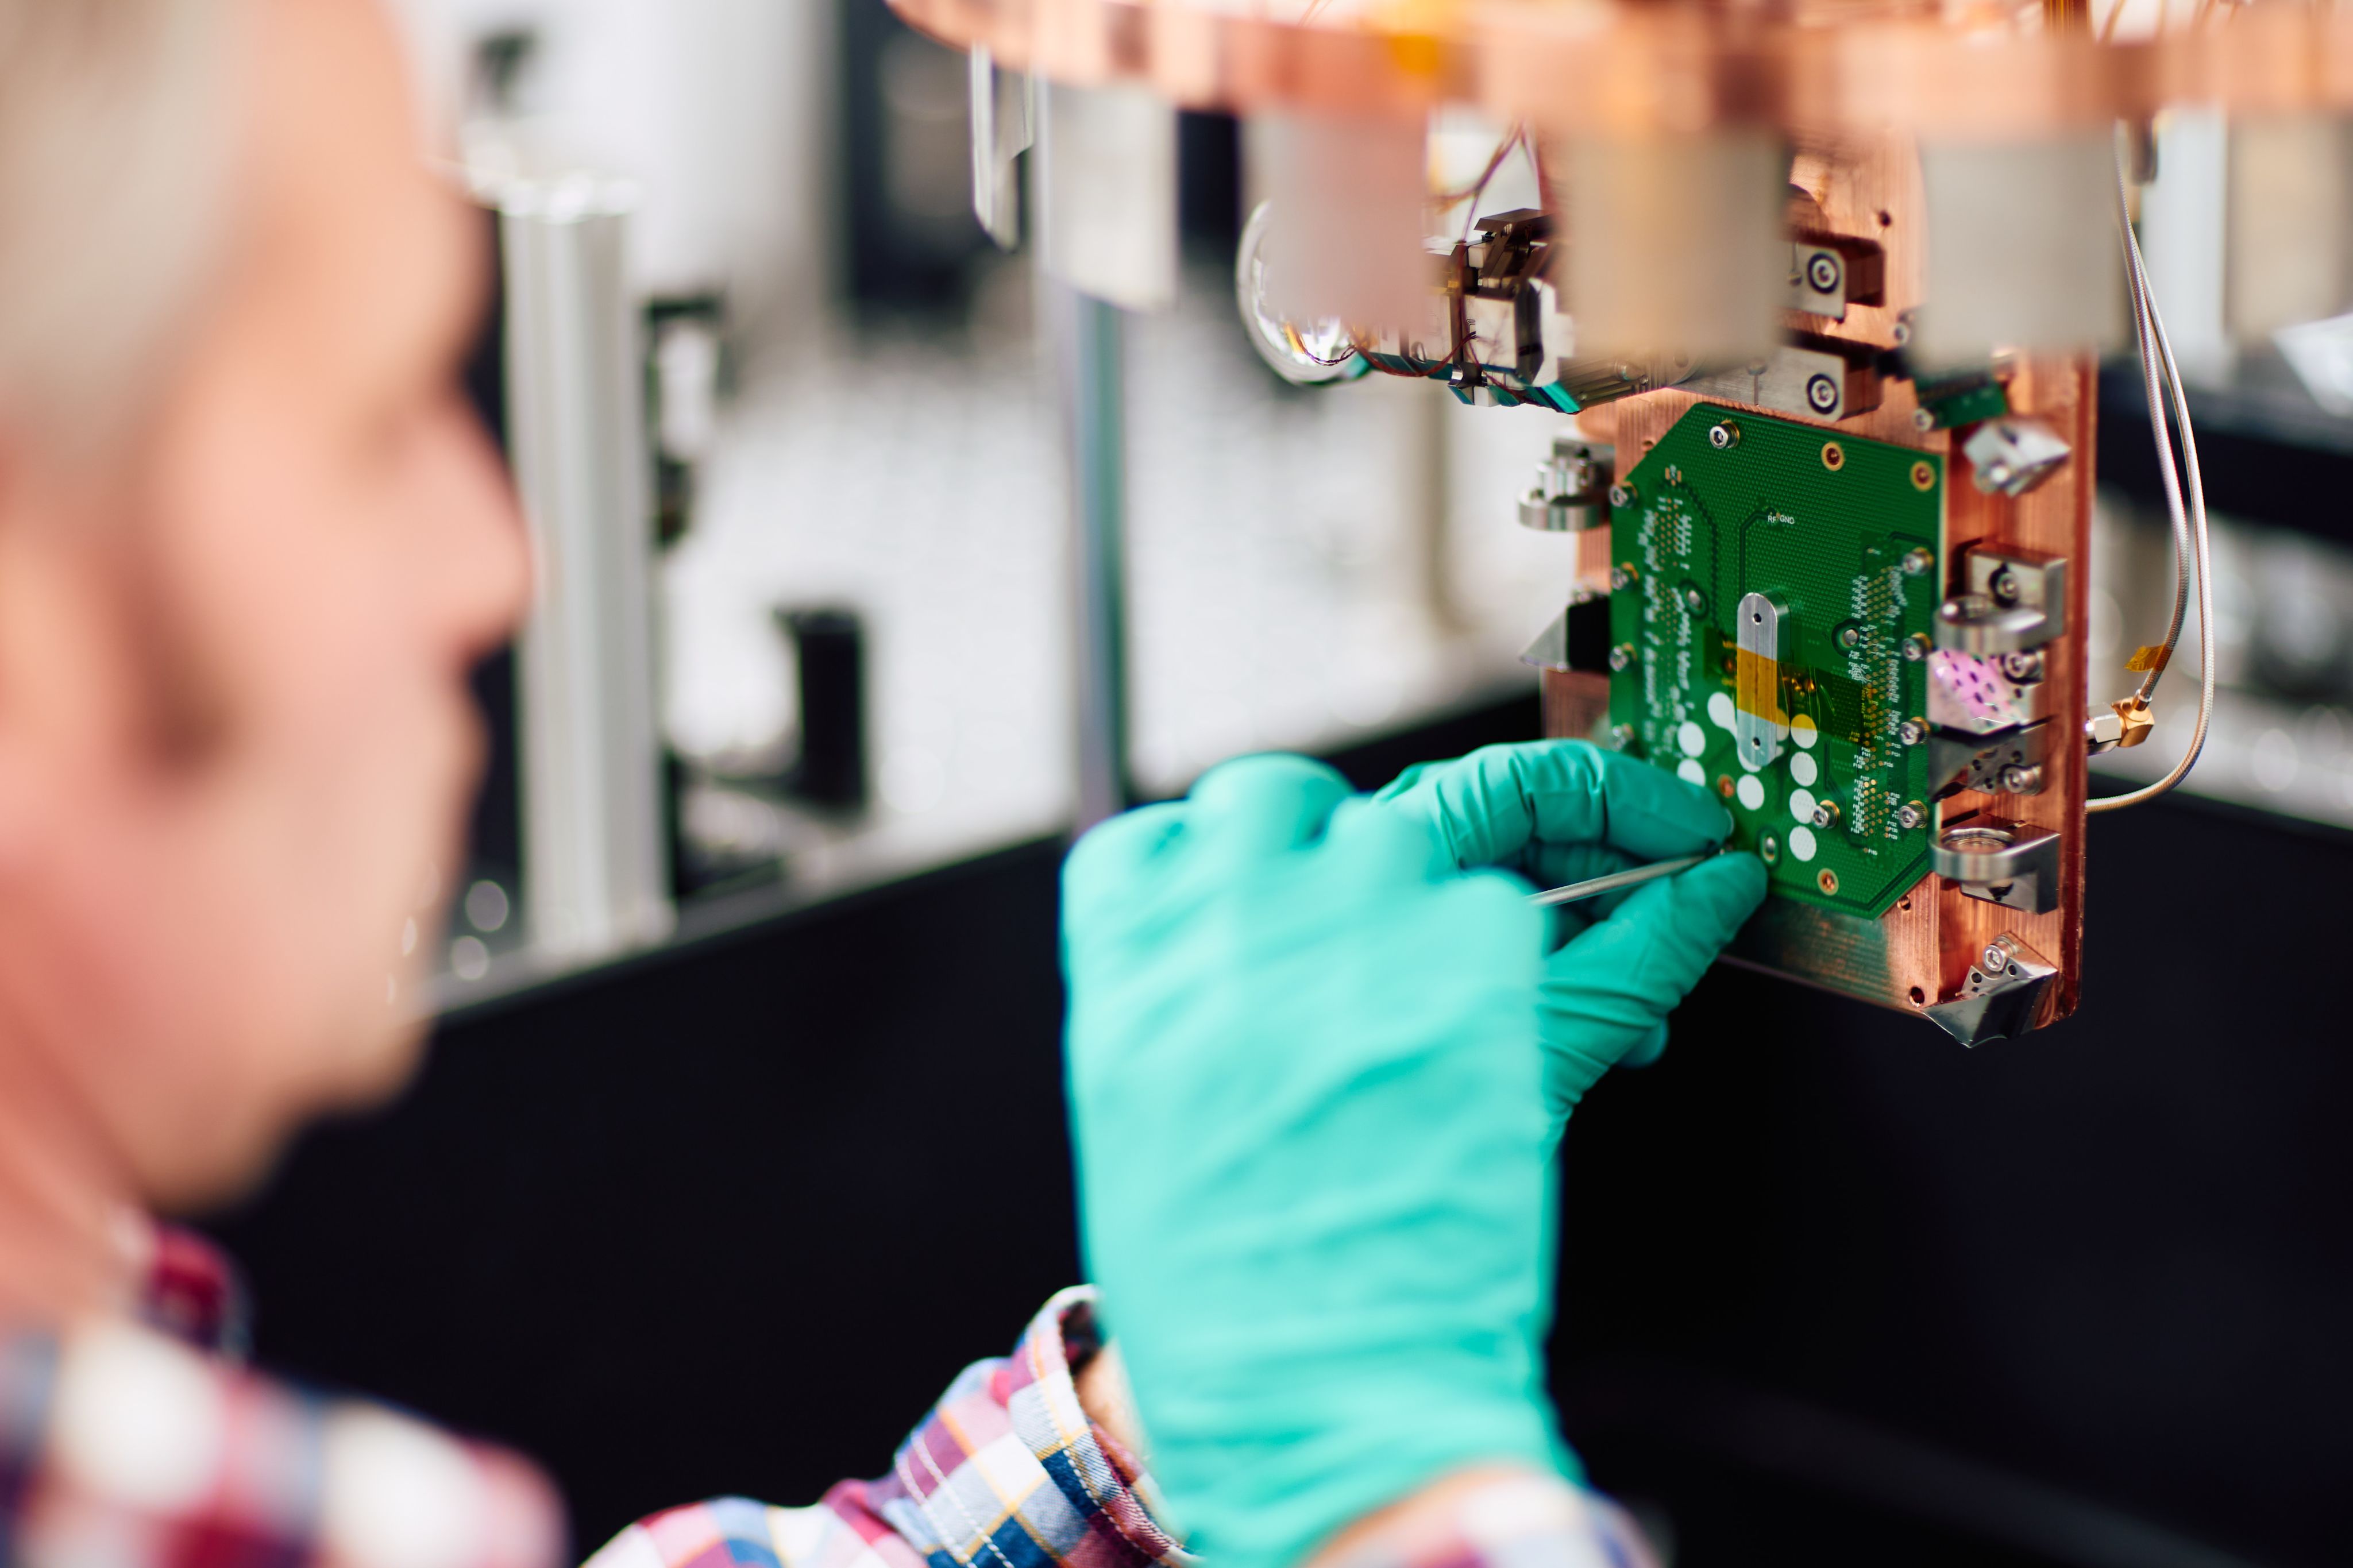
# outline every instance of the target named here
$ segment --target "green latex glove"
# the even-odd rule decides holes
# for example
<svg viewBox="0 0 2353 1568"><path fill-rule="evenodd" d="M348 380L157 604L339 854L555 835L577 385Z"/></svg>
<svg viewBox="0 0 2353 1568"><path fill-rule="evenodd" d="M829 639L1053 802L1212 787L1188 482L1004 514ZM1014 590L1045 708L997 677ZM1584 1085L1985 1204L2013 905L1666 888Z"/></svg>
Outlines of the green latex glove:
<svg viewBox="0 0 2353 1568"><path fill-rule="evenodd" d="M1731 829L1730 816L1706 792L1653 766L1580 742L1552 742L1485 748L1458 760L1413 766L1375 797L1425 821L1458 868L1503 867L1543 889L1715 847ZM1725 856L1632 892L1558 908L1541 990L1541 1036L1547 1060L1546 1092L1556 1132L1585 1093L1612 1064L1646 1065L1664 1051L1668 1016L1764 898L1765 868L1752 855Z"/></svg>
<svg viewBox="0 0 2353 1568"><path fill-rule="evenodd" d="M1609 813L1621 797L1590 762L1525 774L1508 791L1454 787L1446 770L1421 770L1388 801L1352 797L1335 773L1299 759L1270 756L1214 770L1186 802L1132 813L1087 837L1064 872L1064 955L1071 993L1068 1058L1088 1261L1124 1351L1158 1477L1194 1546L1224 1568L1285 1568L1345 1525L1456 1468L1496 1462L1577 1471L1555 1431L1541 1365L1554 1276L1548 1154L1556 1122L1546 1043L1548 921L1518 878L1465 866L1532 854L1546 875L1580 851L1556 837L1590 828L1626 854L1649 852L1644 812ZM1603 796L1573 811L1555 791Z"/></svg>

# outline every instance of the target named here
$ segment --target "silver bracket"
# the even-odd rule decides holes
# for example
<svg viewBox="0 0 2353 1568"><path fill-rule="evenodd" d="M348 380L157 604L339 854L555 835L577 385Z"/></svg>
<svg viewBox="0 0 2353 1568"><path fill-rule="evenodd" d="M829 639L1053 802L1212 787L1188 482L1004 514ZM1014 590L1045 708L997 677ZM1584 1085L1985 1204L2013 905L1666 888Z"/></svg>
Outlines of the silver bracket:
<svg viewBox="0 0 2353 1568"><path fill-rule="evenodd" d="M1835 422L1878 408L1882 395L1881 377L1870 364L1814 344L1830 339L1778 344L1767 357L1736 370L1715 372L1693 377L1685 385L1698 395L1740 402L1803 419Z"/></svg>
<svg viewBox="0 0 2353 1568"><path fill-rule="evenodd" d="M1989 794L2031 795L2042 793L2051 726L2044 721L1992 734L1958 733L1944 730L1933 731L1928 740L1929 798L1937 800L1966 789Z"/></svg>
<svg viewBox="0 0 2353 1568"><path fill-rule="evenodd" d="M1965 443L1962 449L1973 467L1975 483L1981 492L2016 498L2025 495L2049 479L2073 455L2068 443L2047 426L2035 420L2002 418L1986 421Z"/></svg>
<svg viewBox="0 0 2353 1568"><path fill-rule="evenodd" d="M2042 996L2058 970L2013 933L2003 933L1989 942L1956 994L1925 1008L1925 1015L1967 1047L1993 1039L2015 1037L2032 1030Z"/></svg>
<svg viewBox="0 0 2353 1568"><path fill-rule="evenodd" d="M1578 532L1610 526L1609 493L1614 481L1614 448L1609 445L1588 442L1571 436L1556 437L1549 458L1538 467L1535 487L1522 496L1517 511L1522 527L1546 531Z"/></svg>
<svg viewBox="0 0 2353 1568"><path fill-rule="evenodd" d="M2066 626L2067 559L2018 549L1972 548L1963 558L1963 589L1938 608L1932 633L1936 647L1979 656L2031 651L2063 637Z"/></svg>
<svg viewBox="0 0 2353 1568"><path fill-rule="evenodd" d="M2056 831L1977 813L1943 826L1931 846L1931 868L1968 897L2031 913L2048 913L2058 909L2062 841Z"/></svg>

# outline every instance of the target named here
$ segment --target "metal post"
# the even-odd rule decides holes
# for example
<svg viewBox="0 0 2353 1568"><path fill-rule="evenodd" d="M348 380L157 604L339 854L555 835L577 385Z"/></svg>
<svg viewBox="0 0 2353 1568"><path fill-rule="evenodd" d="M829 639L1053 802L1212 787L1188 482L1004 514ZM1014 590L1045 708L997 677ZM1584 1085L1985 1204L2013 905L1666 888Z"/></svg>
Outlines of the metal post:
<svg viewBox="0 0 2353 1568"><path fill-rule="evenodd" d="M626 268L627 190L576 175L553 181L516 180L500 191L505 278L510 442L514 472L533 545L537 595L519 647L524 911L539 953L560 963L578 963L661 938L672 925L661 817L660 752L655 721L650 589L653 541L642 414L640 328Z"/></svg>
<svg viewBox="0 0 2353 1568"><path fill-rule="evenodd" d="M1057 368L1064 418L1071 490L1071 554L1075 711L1076 824L1081 832L1128 806L1124 539L1125 505L1123 316L1119 308L1096 297L1040 278L1052 300Z"/></svg>

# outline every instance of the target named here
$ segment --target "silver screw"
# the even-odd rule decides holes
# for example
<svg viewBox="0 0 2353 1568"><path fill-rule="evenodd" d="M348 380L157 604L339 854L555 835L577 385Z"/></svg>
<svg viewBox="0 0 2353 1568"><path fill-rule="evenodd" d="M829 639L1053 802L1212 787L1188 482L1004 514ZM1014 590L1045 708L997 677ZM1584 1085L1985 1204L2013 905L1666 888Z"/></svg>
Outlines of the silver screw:
<svg viewBox="0 0 2353 1568"><path fill-rule="evenodd" d="M1609 575L1609 584L1612 591L1622 592L1630 586L1633 579L1631 574L1624 566L1612 566Z"/></svg>
<svg viewBox="0 0 2353 1568"><path fill-rule="evenodd" d="M1829 375L1818 374L1810 377L1806 384L1805 395L1809 404L1817 413L1827 414L1838 406L1841 394L1837 384Z"/></svg>
<svg viewBox="0 0 2353 1568"><path fill-rule="evenodd" d="M1840 280L1840 269L1837 259L1829 254L1818 253L1809 262L1809 281L1815 292L1829 293L1838 287Z"/></svg>
<svg viewBox="0 0 2353 1568"><path fill-rule="evenodd" d="M1918 719L1905 719L1899 727L1898 733L1899 742L1905 746L1915 746L1922 743L1927 736L1926 726Z"/></svg>
<svg viewBox="0 0 2353 1568"><path fill-rule="evenodd" d="M1840 629L1837 640L1841 647L1852 649L1859 646L1862 639L1861 630L1852 625Z"/></svg>
<svg viewBox="0 0 2353 1568"><path fill-rule="evenodd" d="M1902 560L1902 568L1905 574L1913 576L1926 575L1933 567L1936 562L1931 552L1924 547L1915 549L1907 552Z"/></svg>
<svg viewBox="0 0 2353 1568"><path fill-rule="evenodd" d="M1912 421L1916 430L1924 434L1933 432L1936 427L1936 417L1934 412L1926 406L1915 408L1912 417Z"/></svg>
<svg viewBox="0 0 2353 1568"><path fill-rule="evenodd" d="M1621 672L1629 668L1632 661L1632 656L1629 648L1621 645L1611 648L1608 656L1608 664L1612 672Z"/></svg>
<svg viewBox="0 0 2353 1568"><path fill-rule="evenodd" d="M2005 950L1997 943L1989 943L1985 949L1981 958L1982 966L1989 975L2000 973L2009 964L2009 956Z"/></svg>
<svg viewBox="0 0 2353 1568"><path fill-rule="evenodd" d="M1711 447L1718 450L1727 450L1737 445L1740 437L1738 427L1729 420L1719 422L1709 428L1708 438Z"/></svg>
<svg viewBox="0 0 2353 1568"><path fill-rule="evenodd" d="M1911 662L1920 662L1926 658L1930 646L1926 634L1915 634L1904 641L1902 647L1905 659Z"/></svg>
<svg viewBox="0 0 2353 1568"><path fill-rule="evenodd" d="M2003 565L1996 570L1989 580L1989 588L1993 597L2002 604L2015 603L2021 588L2017 577L2009 566Z"/></svg>
<svg viewBox="0 0 2353 1568"><path fill-rule="evenodd" d="M1626 724L1620 724L1612 727L1609 733L1612 748L1622 752L1630 749L1636 738L1634 728Z"/></svg>
<svg viewBox="0 0 2353 1568"><path fill-rule="evenodd" d="M1907 802L1899 807L1895 815L1898 826L1906 830L1915 829L1922 826L1926 818L1925 812L1917 803Z"/></svg>
<svg viewBox="0 0 2353 1568"><path fill-rule="evenodd" d="M1841 817L1841 809L1835 801L1824 799L1818 802L1810 818L1815 826L1827 829L1835 826Z"/></svg>
<svg viewBox="0 0 2353 1568"><path fill-rule="evenodd" d="M1630 484L1620 482L1612 485L1609 492L1609 499L1613 507L1630 507L1634 504L1637 492Z"/></svg>
<svg viewBox="0 0 2353 1568"><path fill-rule="evenodd" d="M1684 605L1689 612L1695 615L1700 613L1705 608L1705 600L1700 590L1694 587L1685 589L1683 597Z"/></svg>
<svg viewBox="0 0 2353 1568"><path fill-rule="evenodd" d="M2004 793L2018 795L2038 793L2042 785L2043 776L2042 767L2013 763L2004 767L2000 777Z"/></svg>
<svg viewBox="0 0 2353 1568"><path fill-rule="evenodd" d="M2010 652L2000 655L2000 663L2003 674L2012 681L2022 684L2042 680L2045 671L2045 657L2041 649L2021 652Z"/></svg>

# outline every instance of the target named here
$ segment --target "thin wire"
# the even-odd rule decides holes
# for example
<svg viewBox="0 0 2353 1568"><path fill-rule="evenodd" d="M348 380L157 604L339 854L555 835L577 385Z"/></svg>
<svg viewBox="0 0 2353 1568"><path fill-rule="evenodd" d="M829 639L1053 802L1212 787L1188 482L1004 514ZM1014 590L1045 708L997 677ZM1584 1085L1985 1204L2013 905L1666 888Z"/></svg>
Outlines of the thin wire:
<svg viewBox="0 0 2353 1568"><path fill-rule="evenodd" d="M2161 471L2179 540L2182 523L2182 486L2174 470L2173 443L2166 428L2157 374L2160 364L2170 394L2187 481L2200 637L2200 698L2192 734L2183 755L2161 780L2126 794L2086 802L2086 813L2112 811L2144 803L2170 791L2185 777L2203 752L2212 711L2215 677L2209 524L2193 429L2178 366L2150 287L2141 251L2129 220L2120 149L2117 161L2118 216L2153 430L2158 447ZM2178 637L2179 608L2172 635ZM2144 690L2153 688L2154 680L2144 682Z"/></svg>

